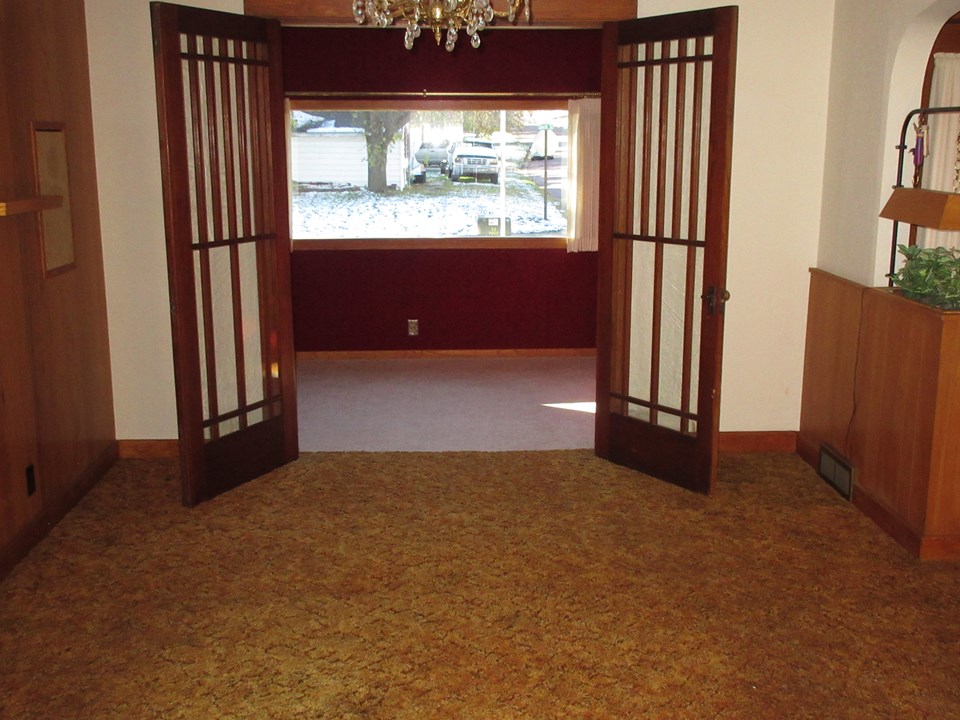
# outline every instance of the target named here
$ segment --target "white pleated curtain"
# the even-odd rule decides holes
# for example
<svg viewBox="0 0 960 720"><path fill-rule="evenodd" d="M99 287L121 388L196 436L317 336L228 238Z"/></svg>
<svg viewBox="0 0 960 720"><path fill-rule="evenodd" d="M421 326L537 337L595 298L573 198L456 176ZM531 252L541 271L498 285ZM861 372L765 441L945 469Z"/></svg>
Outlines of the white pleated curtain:
<svg viewBox="0 0 960 720"><path fill-rule="evenodd" d="M958 145L958 133L960 129L960 113L943 113L928 115L928 134L927 138L928 156L924 162L922 188L956 193L960 189L955 186L960 158L960 149ZM960 54L935 53L929 105L933 107L947 107L960 106ZM960 232L918 228L917 243L922 247L941 247L960 248Z"/></svg>
<svg viewBox="0 0 960 720"><path fill-rule="evenodd" d="M568 108L569 125L568 144L569 153L568 172L569 184L567 246L568 252L598 251L599 162L600 142L600 100L596 98L570 100Z"/></svg>

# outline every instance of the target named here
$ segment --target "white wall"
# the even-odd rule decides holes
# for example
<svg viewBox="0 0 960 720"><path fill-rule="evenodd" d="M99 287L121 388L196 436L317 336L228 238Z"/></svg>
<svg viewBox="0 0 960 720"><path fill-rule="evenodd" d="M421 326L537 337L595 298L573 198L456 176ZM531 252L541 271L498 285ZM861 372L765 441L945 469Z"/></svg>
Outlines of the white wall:
<svg viewBox="0 0 960 720"><path fill-rule="evenodd" d="M896 179L896 149L903 120L908 111L919 106L922 82L930 48L945 20L960 10L960 0L837 0L834 59L831 77L826 172L817 266L862 284L882 285L889 261L892 223L877 216Z"/></svg>
<svg viewBox="0 0 960 720"><path fill-rule="evenodd" d="M159 145L149 5L148 0L85 0L94 126L117 435L121 439L176 439L177 427L160 175ZM242 13L243 0L189 0L189 5Z"/></svg>
<svg viewBox="0 0 960 720"><path fill-rule="evenodd" d="M726 311L721 413L721 431L796 430L799 425L808 277L808 269L815 264L820 220L834 6L834 0L740 0L735 110L730 231L727 286L732 296ZM723 3L712 0L640 0L638 6L642 16L709 8Z"/></svg>

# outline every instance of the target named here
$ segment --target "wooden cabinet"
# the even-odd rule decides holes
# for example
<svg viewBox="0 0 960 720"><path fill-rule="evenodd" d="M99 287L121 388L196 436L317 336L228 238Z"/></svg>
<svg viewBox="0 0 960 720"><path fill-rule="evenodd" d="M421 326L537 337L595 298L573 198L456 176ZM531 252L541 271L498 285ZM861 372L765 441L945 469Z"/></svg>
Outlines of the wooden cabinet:
<svg viewBox="0 0 960 720"><path fill-rule="evenodd" d="M857 369L855 377L853 416L850 425L850 456L856 470L853 502L909 550L921 558L960 558L960 312L947 312L918 303L886 288L867 288L863 293Z"/></svg>
<svg viewBox="0 0 960 720"><path fill-rule="evenodd" d="M913 554L923 559L960 559L960 312L945 312L908 299L888 288L869 288L816 269L811 275L798 453L816 468L821 445L828 445L851 461L854 469L853 503Z"/></svg>

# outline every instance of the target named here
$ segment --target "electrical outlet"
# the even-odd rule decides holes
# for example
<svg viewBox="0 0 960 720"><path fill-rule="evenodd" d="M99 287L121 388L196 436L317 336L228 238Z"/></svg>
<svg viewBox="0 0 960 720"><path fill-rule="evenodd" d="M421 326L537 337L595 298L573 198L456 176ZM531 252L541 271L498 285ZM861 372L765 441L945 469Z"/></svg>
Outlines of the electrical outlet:
<svg viewBox="0 0 960 720"><path fill-rule="evenodd" d="M407 328L408 336L419 336L419 323L418 319L407 319Z"/></svg>
<svg viewBox="0 0 960 720"><path fill-rule="evenodd" d="M32 496L36 491L36 479L34 465L27 466L25 471L26 481L26 488L27 496Z"/></svg>

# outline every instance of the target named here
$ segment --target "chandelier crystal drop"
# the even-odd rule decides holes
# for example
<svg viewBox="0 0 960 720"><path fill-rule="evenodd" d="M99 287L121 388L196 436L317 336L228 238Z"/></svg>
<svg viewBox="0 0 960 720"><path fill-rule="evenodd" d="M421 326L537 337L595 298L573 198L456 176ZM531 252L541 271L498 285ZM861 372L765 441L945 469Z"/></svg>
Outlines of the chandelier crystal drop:
<svg viewBox="0 0 960 720"><path fill-rule="evenodd" d="M493 0L353 0L353 15L358 24L369 22L378 27L385 28L395 23L405 26L404 46L411 50L423 27L432 31L438 46L446 33L444 46L447 51L453 51L460 31L465 31L473 47L478 48L481 42L479 32L499 18L514 24L522 7L525 22L530 23L529 0L504 0L507 6L505 10L494 9Z"/></svg>

